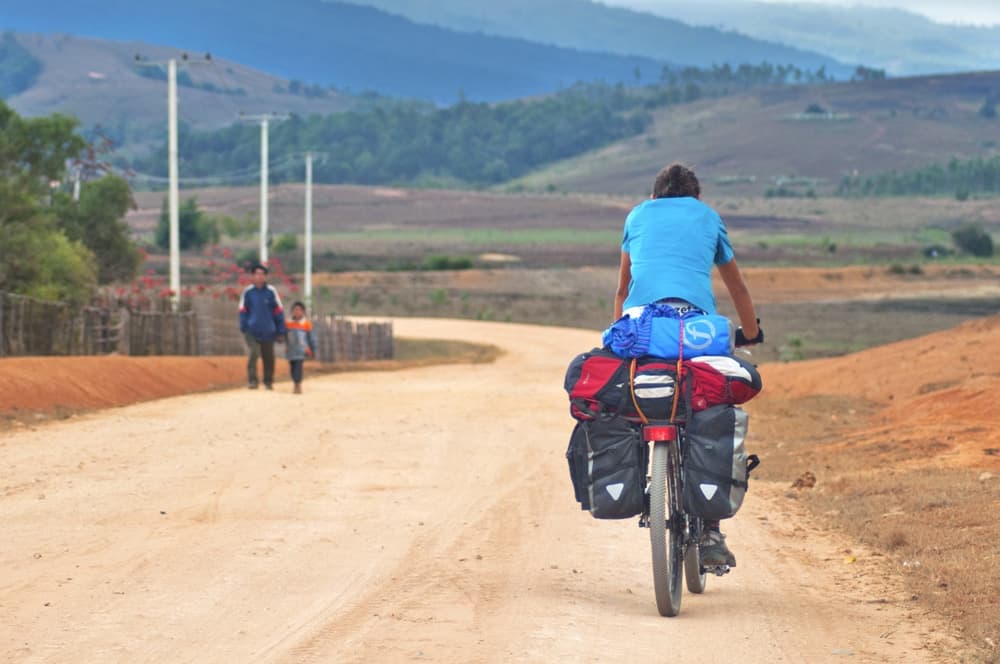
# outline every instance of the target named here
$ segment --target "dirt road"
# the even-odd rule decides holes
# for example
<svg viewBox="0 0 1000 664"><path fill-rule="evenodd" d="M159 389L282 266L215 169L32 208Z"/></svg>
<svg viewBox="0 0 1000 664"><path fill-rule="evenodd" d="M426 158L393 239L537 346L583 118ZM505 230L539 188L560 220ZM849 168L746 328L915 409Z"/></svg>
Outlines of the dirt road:
<svg viewBox="0 0 1000 664"><path fill-rule="evenodd" d="M0 545L0 662L460 662L663 661L677 653L689 661L791 662L931 662L938 631L888 579L884 562L813 528L779 487L758 483L728 533L740 565L727 578L711 580L704 596L686 595L680 618L660 619L653 604L647 532L628 522L596 522L574 506L563 455L571 425L560 384L567 360L596 341L594 333L491 323L397 320L398 335L488 341L510 351L493 365L456 366L307 378L305 396L239 390L176 398L119 409L0 437L0 508L4 532Z"/></svg>

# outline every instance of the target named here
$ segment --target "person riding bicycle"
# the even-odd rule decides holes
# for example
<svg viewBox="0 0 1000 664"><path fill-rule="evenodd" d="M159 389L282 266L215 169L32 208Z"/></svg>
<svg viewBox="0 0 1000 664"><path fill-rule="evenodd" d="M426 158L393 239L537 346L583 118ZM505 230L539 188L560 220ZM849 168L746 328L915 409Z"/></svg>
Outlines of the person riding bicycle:
<svg viewBox="0 0 1000 664"><path fill-rule="evenodd" d="M736 344L740 346L763 342L764 337L750 293L735 259L725 226L717 212L700 200L700 183L692 170L675 162L661 170L655 179L651 197L633 209L625 220L618 284L614 299L614 320L618 320L626 309L665 301L682 310L696 309L709 314L716 314L716 305L711 282L712 265L717 267L735 307L740 323L736 333ZM705 521L705 531L699 544L702 564L736 566L735 557L727 546L718 521Z"/></svg>

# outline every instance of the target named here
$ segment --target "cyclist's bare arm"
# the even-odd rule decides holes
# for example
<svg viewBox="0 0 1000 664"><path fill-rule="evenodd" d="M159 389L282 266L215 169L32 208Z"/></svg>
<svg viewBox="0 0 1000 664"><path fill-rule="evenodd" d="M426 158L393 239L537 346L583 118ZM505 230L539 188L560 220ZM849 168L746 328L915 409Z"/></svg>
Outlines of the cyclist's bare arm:
<svg viewBox="0 0 1000 664"><path fill-rule="evenodd" d="M734 259L718 268L724 282L734 304L744 334L749 340L758 337L759 330L755 308L749 291L735 259Z"/></svg>
<svg viewBox="0 0 1000 664"><path fill-rule="evenodd" d="M615 293L614 302L613 321L617 320L622 316L623 310L623 305L628 293L629 286L631 282L631 266L630 255L626 252L621 252L621 258L617 289Z"/></svg>

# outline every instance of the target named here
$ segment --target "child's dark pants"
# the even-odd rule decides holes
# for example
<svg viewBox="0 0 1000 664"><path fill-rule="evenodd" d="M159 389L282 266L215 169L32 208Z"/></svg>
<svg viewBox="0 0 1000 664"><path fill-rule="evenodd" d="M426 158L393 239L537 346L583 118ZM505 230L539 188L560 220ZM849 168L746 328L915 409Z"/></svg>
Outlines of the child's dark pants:
<svg viewBox="0 0 1000 664"><path fill-rule="evenodd" d="M301 383L303 378L303 368L304 360L290 360L289 363L291 376L294 383Z"/></svg>

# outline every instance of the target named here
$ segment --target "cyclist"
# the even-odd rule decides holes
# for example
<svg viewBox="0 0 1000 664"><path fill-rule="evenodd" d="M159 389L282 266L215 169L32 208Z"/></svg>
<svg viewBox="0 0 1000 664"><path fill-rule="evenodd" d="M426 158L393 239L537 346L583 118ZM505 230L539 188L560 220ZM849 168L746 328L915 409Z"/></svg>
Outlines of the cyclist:
<svg viewBox="0 0 1000 664"><path fill-rule="evenodd" d="M618 284L614 300L614 320L618 320L625 309L665 301L683 313L693 309L712 314L716 313L716 304L711 285L711 269L716 266L731 297L740 321L736 334L736 345L748 345L762 342L764 338L751 296L737 263L722 220L714 210L700 200L700 183L692 170L676 162L660 171L655 179L651 197L633 209L625 220ZM735 557L727 546L718 521L705 521L705 531L699 544L702 564L736 566Z"/></svg>

